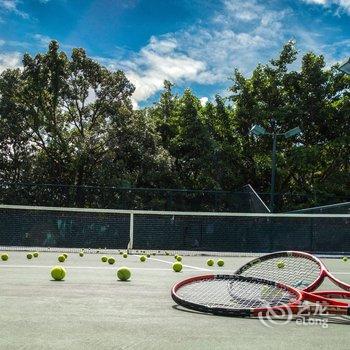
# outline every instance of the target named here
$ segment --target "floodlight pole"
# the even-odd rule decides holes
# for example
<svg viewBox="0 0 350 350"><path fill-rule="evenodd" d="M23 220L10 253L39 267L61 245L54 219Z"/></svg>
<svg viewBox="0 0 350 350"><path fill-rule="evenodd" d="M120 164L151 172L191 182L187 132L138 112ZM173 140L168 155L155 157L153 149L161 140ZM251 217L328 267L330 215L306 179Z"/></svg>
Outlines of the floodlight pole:
<svg viewBox="0 0 350 350"><path fill-rule="evenodd" d="M276 169L276 157L277 139L277 135L275 131L275 127L274 126L273 138L272 157L272 164L271 183L270 202L270 209L273 214L274 211L274 205L275 189Z"/></svg>
<svg viewBox="0 0 350 350"><path fill-rule="evenodd" d="M262 126L258 125L254 125L251 130L251 133L256 136L271 135L273 139L272 156L272 168L271 177L270 200L270 210L273 214L275 203L275 184L277 167L276 164L277 142L277 136L283 136L286 138L301 134L301 131L299 127L294 128L284 133L277 133L276 123L275 119L272 119L271 124L273 131L272 133L267 132Z"/></svg>

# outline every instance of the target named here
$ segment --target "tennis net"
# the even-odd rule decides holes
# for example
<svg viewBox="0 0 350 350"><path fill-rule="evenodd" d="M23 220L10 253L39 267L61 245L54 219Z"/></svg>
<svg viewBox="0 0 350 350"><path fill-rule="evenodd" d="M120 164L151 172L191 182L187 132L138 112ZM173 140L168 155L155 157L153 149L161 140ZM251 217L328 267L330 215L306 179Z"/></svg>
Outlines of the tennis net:
<svg viewBox="0 0 350 350"><path fill-rule="evenodd" d="M187 251L192 254L199 254L203 252L252 253L282 250L301 250L317 253L344 254L350 252L350 214L282 214L260 213L228 213L145 211L66 208L0 205L0 244L2 248L17 247L17 249L29 247L39 247L43 249L64 247L74 249L88 248L95 249L118 249L164 251Z"/></svg>

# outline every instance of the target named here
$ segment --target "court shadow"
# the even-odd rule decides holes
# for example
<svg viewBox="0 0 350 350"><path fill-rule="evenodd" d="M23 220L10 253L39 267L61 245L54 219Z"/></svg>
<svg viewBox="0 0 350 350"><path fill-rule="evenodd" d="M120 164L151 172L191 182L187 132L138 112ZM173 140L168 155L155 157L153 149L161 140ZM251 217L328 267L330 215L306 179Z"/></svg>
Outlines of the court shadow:
<svg viewBox="0 0 350 350"><path fill-rule="evenodd" d="M133 281L129 280L125 281L117 280L118 283L130 283Z"/></svg>
<svg viewBox="0 0 350 350"><path fill-rule="evenodd" d="M195 310L187 309L179 305L175 304L171 307L175 310L180 311L186 313L196 314L206 316L216 316L213 314L200 312Z"/></svg>
<svg viewBox="0 0 350 350"><path fill-rule="evenodd" d="M64 278L63 280L56 280L52 279L49 281L56 282L65 282Z"/></svg>
<svg viewBox="0 0 350 350"><path fill-rule="evenodd" d="M326 321L326 323L331 324L343 324L350 325L350 316L344 316L322 315L314 315L309 317L304 316L305 320L319 320ZM253 319L257 320L260 318L256 317L244 317L228 315L225 315L206 313L194 310L188 309L176 304L175 304L171 307L175 310L180 311L186 313L202 315L207 317L210 316L215 316L232 318ZM286 318L273 318L271 319L275 322L286 322ZM294 317L291 321L292 322L297 322L298 318Z"/></svg>

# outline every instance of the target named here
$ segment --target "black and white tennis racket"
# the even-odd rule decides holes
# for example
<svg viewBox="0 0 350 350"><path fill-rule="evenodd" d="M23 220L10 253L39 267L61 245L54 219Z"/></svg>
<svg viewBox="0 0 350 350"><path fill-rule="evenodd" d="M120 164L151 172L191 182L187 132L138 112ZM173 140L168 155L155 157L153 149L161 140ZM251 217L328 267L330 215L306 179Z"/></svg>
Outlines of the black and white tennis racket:
<svg viewBox="0 0 350 350"><path fill-rule="evenodd" d="M252 260L236 270L234 274L251 277L260 278L282 283L320 296L339 298L349 298L350 294L339 291L315 291L323 282L327 278L335 285L344 290L350 293L350 285L341 281L331 274L331 273L320 259L308 253L296 251L282 251L265 255ZM282 262L282 268L277 267Z"/></svg>

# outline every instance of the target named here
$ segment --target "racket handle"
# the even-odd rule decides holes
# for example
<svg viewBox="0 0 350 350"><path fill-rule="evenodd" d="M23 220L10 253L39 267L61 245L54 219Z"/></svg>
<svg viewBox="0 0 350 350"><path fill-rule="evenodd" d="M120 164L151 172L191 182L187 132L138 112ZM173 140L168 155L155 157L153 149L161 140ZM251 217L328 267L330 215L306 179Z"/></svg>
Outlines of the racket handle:
<svg viewBox="0 0 350 350"><path fill-rule="evenodd" d="M281 307L261 309L255 309L252 314L257 317L263 317L267 316L271 317L278 316L287 316L291 314L299 316L328 315L345 315L350 316L350 307L342 307L330 305L325 306L323 305L292 305L285 307Z"/></svg>
<svg viewBox="0 0 350 350"><path fill-rule="evenodd" d="M342 291L319 291L315 292L313 292L311 293L325 298L338 299L350 299L350 292Z"/></svg>
<svg viewBox="0 0 350 350"><path fill-rule="evenodd" d="M349 316L350 314L350 307L339 307L331 305L324 306L322 305L308 305L306 306L301 306L297 307L298 312L295 312L299 315L321 315L330 314L341 315L345 315Z"/></svg>

